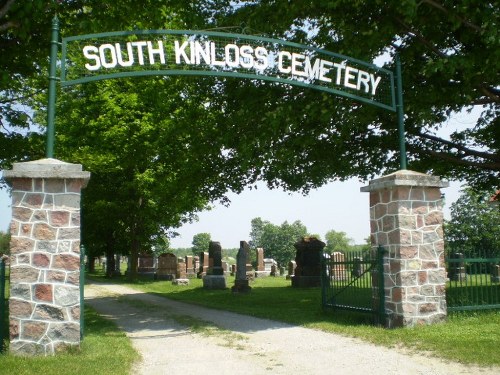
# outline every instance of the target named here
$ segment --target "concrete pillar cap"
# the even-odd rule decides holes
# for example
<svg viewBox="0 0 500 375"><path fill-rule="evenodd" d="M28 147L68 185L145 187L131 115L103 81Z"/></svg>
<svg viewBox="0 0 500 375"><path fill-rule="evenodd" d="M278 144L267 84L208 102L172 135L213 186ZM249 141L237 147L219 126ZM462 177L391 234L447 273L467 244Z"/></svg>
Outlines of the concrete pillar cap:
<svg viewBox="0 0 500 375"><path fill-rule="evenodd" d="M418 172L407 170L400 170L388 175L370 181L368 186L361 187L360 192L370 192L398 186L430 187L445 188L449 186L449 182L440 178L439 176L434 176Z"/></svg>
<svg viewBox="0 0 500 375"><path fill-rule="evenodd" d="M82 171L82 164L74 164L68 163L52 158L46 158L38 160L26 162L14 163L12 170L7 170L3 171L3 177L7 182L15 178L41 178L64 179L81 179L88 181L90 177L90 172L86 171Z"/></svg>

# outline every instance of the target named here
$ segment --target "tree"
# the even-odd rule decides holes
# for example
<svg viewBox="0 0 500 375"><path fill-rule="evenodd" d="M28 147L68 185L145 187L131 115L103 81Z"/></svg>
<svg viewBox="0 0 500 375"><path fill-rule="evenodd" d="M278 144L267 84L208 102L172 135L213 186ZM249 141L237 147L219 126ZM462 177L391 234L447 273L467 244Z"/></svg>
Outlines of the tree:
<svg viewBox="0 0 500 375"><path fill-rule="evenodd" d="M371 62L378 58L386 68L394 70L396 53L402 60L406 135L410 169L433 173L456 179L465 179L473 186L497 187L500 175L500 89L500 74L497 63L500 59L499 2L476 0L454 0L354 1L348 0L297 2L260 0L249 2L239 1L231 15L224 14L224 21L228 26L244 21L247 28L268 35L318 47ZM251 107L242 110L237 124L244 129L252 127L256 134L262 133L268 140L251 141L245 136L235 140L246 143L235 147L255 157L257 165L262 165L264 177L273 184L296 190L320 185L332 178L343 179L353 175L363 178L398 169L398 141L395 115L344 98L334 97L327 94L268 84L267 90L258 94L254 84L232 81L228 86L228 105L234 107L241 97L250 98ZM473 110L480 112L476 125L463 129L450 129L451 139L446 141L436 131L447 128L452 118L459 117L461 112Z"/></svg>
<svg viewBox="0 0 500 375"><path fill-rule="evenodd" d="M231 155L223 152L220 140L228 136L216 124L221 112L218 108L206 109L213 94L213 81L174 77L128 79L100 82L66 89L60 92L57 108L58 115L57 148L58 157L70 162L80 163L93 174L83 196L82 238L91 255L106 254L111 266L115 252L130 255L131 265L130 278L134 278L138 253L150 250L159 237L170 234L171 229L192 220L196 212L205 208L210 201L217 200L225 201L227 189L241 190L247 177ZM151 28L158 22L171 28L183 28L185 19L167 16L178 8L161 5L165 12L159 13L151 7L127 22L142 22L142 27ZM46 103L45 93L32 99L33 106ZM45 114L43 110L36 112L36 121L45 124ZM77 14L69 23L77 25L82 22ZM202 16L191 17L191 23L200 22ZM119 19L116 24L129 28L131 24L125 24ZM120 16L119 10L112 8Z"/></svg>
<svg viewBox="0 0 500 375"><path fill-rule="evenodd" d="M264 221L259 217L258 217L251 220L251 228L249 245L254 248L260 247L262 245L260 245L265 226L271 223L268 221Z"/></svg>
<svg viewBox="0 0 500 375"><path fill-rule="evenodd" d="M463 253L467 257L474 257L480 254L495 255L500 255L500 211L498 206L493 204L489 201L493 193L486 191L475 191L470 188L465 188L458 200L451 205L451 219L445 222L444 233L445 241L448 251L452 253L457 252Z"/></svg>
<svg viewBox="0 0 500 375"><path fill-rule="evenodd" d="M266 258L273 258L281 265L287 264L291 260L295 258L296 251L293 245L303 237L307 236L307 229L300 221L296 221L290 224L286 221L279 226L266 221L262 221L259 217L252 220L252 225L261 224L260 229L260 238L252 238L252 246L264 248Z"/></svg>
<svg viewBox="0 0 500 375"><path fill-rule="evenodd" d="M211 240L211 235L208 233L199 233L193 236L192 245L192 252L194 255L198 255L202 252L207 252L209 248L209 244Z"/></svg>
<svg viewBox="0 0 500 375"><path fill-rule="evenodd" d="M0 254L10 254L10 234L2 231L0 231Z"/></svg>
<svg viewBox="0 0 500 375"><path fill-rule="evenodd" d="M353 248L352 244L354 241L350 238L348 238L346 232L340 232L333 230L331 230L326 233L325 237L326 241L325 252L331 253L336 252L346 252Z"/></svg>

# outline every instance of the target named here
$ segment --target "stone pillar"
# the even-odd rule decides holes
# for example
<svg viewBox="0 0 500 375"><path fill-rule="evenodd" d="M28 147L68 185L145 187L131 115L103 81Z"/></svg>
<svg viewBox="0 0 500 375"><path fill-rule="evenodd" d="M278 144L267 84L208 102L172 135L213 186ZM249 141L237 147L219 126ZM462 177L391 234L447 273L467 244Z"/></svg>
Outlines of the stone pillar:
<svg viewBox="0 0 500 375"><path fill-rule="evenodd" d="M411 171L402 170L375 180L370 181L369 185L360 189L364 192L370 192L370 208L371 240L374 250L381 245L387 252L384 261L384 278L386 326L394 327L436 323L445 320L447 312L445 294L446 276L444 254L442 201L440 188L447 187L448 183L435 176L431 176Z"/></svg>
<svg viewBox="0 0 500 375"><path fill-rule="evenodd" d="M65 163L54 159L43 159L37 161L14 164L13 169L4 172L3 176L12 187L12 212L10 249L11 253L10 296L9 302L10 312L10 352L18 355L54 354L71 346L79 346L80 340L80 196L90 177L90 173L82 171L82 165Z"/></svg>

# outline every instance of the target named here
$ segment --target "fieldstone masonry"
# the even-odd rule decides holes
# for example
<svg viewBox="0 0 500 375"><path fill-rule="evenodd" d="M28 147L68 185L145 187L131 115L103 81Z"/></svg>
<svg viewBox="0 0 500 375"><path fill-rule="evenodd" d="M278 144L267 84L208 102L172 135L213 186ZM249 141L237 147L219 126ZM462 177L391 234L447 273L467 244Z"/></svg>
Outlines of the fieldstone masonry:
<svg viewBox="0 0 500 375"><path fill-rule="evenodd" d="M387 252L384 261L384 276L386 323L387 327L410 326L440 322L446 318L446 307L445 290L446 276L444 254L442 201L440 189L448 186L448 182L440 180L439 177L403 170L372 181L367 187L363 187L361 191L370 193L370 206L371 240L374 252L378 246L383 246ZM374 287L378 278L374 276Z"/></svg>
<svg viewBox="0 0 500 375"><path fill-rule="evenodd" d="M80 190L87 185L91 173L82 171L82 165L64 163L55 159L43 159L37 161L14 164L13 169L3 173L3 177L12 186L12 210L10 256L11 265L9 306L10 310L10 353L21 355L54 354L69 346L79 346L80 339Z"/></svg>

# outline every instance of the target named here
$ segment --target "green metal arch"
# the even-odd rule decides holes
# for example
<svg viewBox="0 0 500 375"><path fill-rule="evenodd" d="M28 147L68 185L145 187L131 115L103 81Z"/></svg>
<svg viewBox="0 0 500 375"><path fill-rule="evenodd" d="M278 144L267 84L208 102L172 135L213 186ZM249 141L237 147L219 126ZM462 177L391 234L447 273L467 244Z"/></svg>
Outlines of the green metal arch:
<svg viewBox="0 0 500 375"><path fill-rule="evenodd" d="M293 85L322 91L345 97L382 108L393 112L397 111L394 86L394 77L392 72L369 63L353 58L321 49L281 40L258 36L210 31L176 30L138 30L136 31L119 31L66 37L62 39L61 82L62 87L112 78L159 75L216 76L249 79L255 79ZM200 38L220 43L227 42L250 43L255 46L264 46L275 51L285 49L294 53L304 52L304 56L310 56L327 61L352 65L354 70L365 70L381 77L380 85L381 98L367 94L361 95L355 90L343 87L342 85L328 84L303 80L292 75L288 76L274 72L266 74L253 72L249 69L215 69L211 67L201 67L193 68L185 64L179 66L172 63L166 66L157 66L153 69L147 66L131 70L123 68L112 69L105 73L95 74L83 71L82 67L78 67L79 62L74 59L83 43L89 43L95 45L106 43L125 43L125 38L149 36L165 38L179 37L185 40L192 38ZM74 73L78 69L83 72L79 75Z"/></svg>

